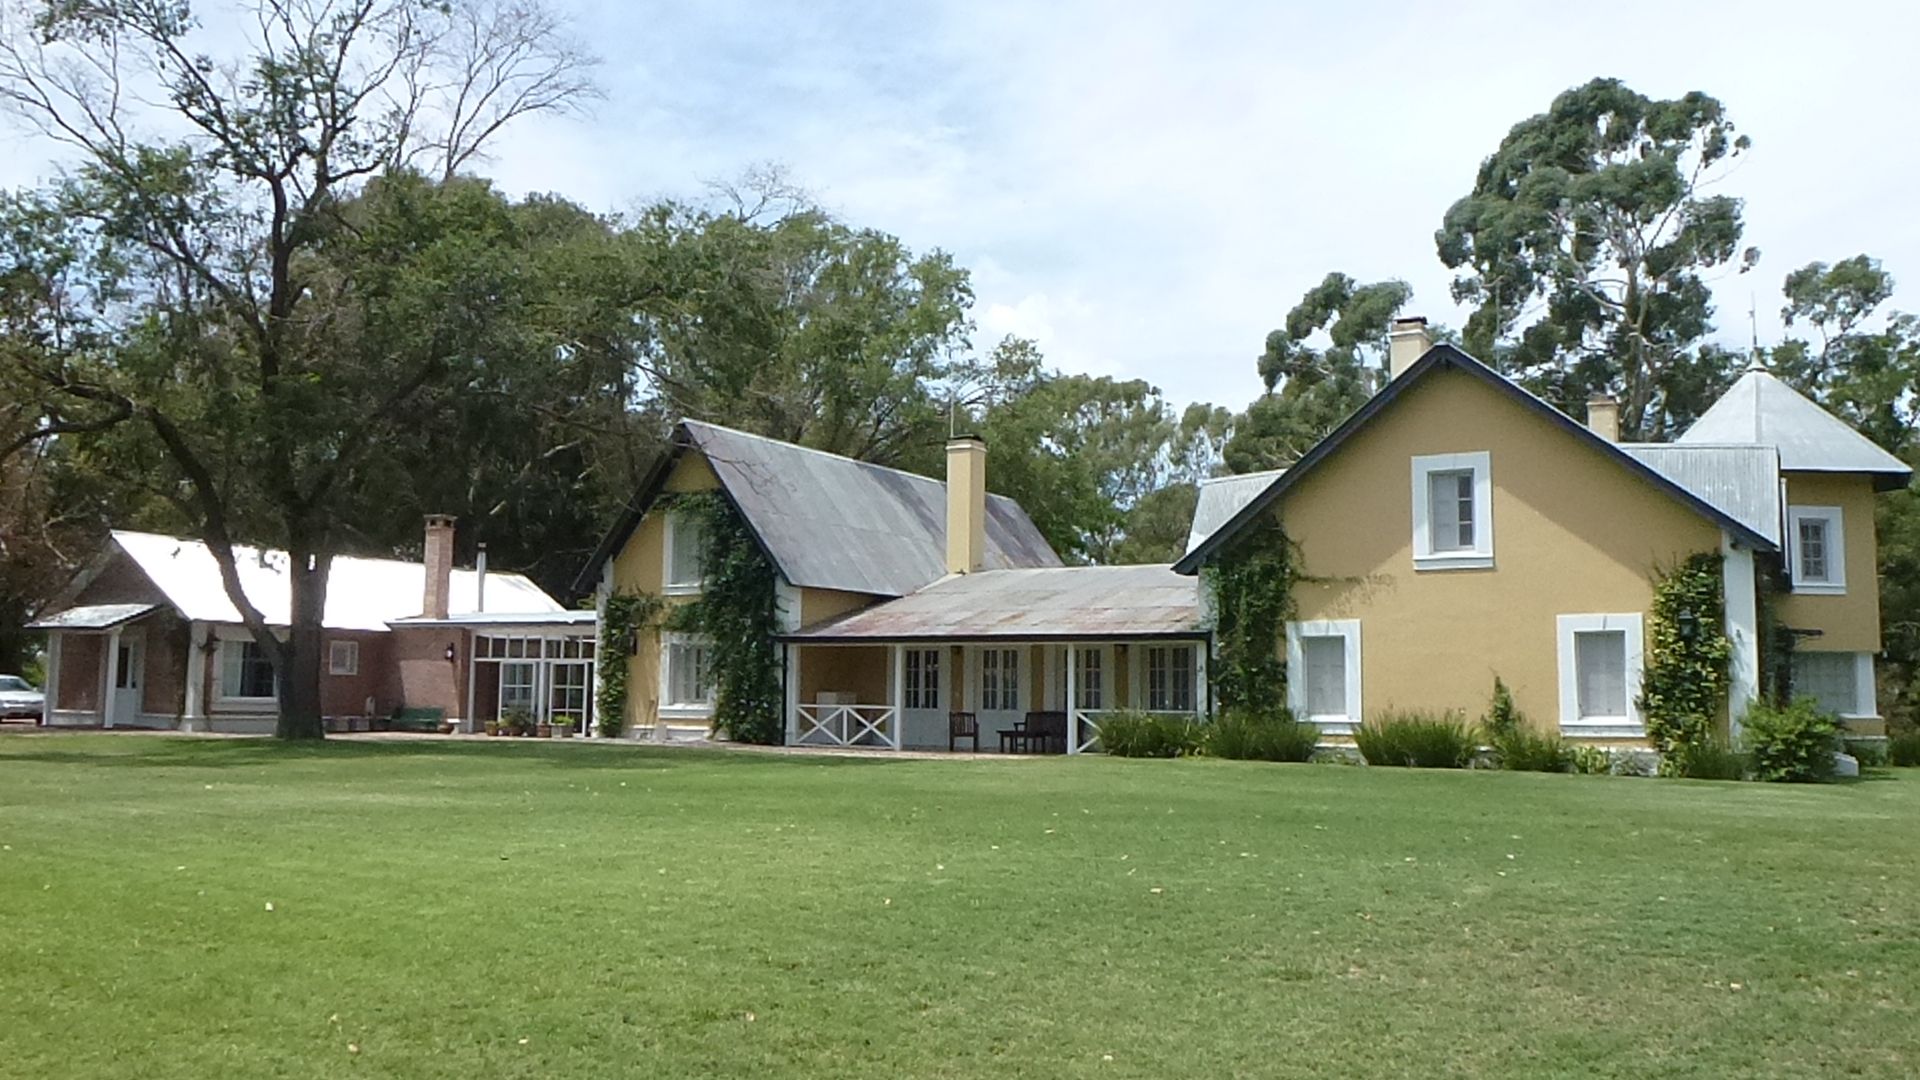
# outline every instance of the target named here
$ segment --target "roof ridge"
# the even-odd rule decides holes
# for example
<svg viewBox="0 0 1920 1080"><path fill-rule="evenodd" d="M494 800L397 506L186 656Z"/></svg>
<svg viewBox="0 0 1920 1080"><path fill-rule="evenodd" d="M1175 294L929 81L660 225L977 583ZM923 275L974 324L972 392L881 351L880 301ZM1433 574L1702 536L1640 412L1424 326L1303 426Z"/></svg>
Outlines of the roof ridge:
<svg viewBox="0 0 1920 1080"><path fill-rule="evenodd" d="M681 424L710 428L743 438L779 446L785 449L823 457L860 467L944 486L944 479L825 450L708 421L682 417ZM988 492L989 499L1012 499L1008 496Z"/></svg>
<svg viewBox="0 0 1920 1080"><path fill-rule="evenodd" d="M110 530L110 535L116 538L123 535L142 537L198 546L212 554L204 540L165 533L115 528ZM335 554L334 561L349 560L360 563L368 563L417 568L424 568L426 561L388 557L345 554ZM289 553L283 549L262 546L257 544L237 542L231 545L236 554L242 551L291 559ZM531 582L524 572L488 568L488 579L515 578ZM451 567L451 573L477 574L477 567Z"/></svg>

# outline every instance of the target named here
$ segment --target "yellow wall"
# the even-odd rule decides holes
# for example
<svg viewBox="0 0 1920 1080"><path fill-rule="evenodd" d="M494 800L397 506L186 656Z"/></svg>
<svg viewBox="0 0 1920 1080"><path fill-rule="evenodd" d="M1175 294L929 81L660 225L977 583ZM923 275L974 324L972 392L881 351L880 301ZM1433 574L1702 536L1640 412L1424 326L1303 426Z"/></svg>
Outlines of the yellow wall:
<svg viewBox="0 0 1920 1080"><path fill-rule="evenodd" d="M798 700L803 703L815 702L820 692L850 692L856 695L854 704L883 704L889 702L890 686L889 648L883 645L863 646L819 646L799 646L800 682Z"/></svg>
<svg viewBox="0 0 1920 1080"><path fill-rule="evenodd" d="M869 606L883 598L867 594L821 589L801 588L801 618L800 625L804 627Z"/></svg>
<svg viewBox="0 0 1920 1080"><path fill-rule="evenodd" d="M628 591L658 596L663 592L666 514L650 513L644 517L613 560L613 582L616 591ZM642 633L636 653L629 661L629 688L626 717L629 728L650 727L656 722L660 693L660 652L658 631ZM718 489L718 479L699 451L689 450L676 464L664 483L668 493L691 493ZM664 597L669 606L687 602L691 597Z"/></svg>
<svg viewBox="0 0 1920 1080"><path fill-rule="evenodd" d="M1821 636L1801 639L1795 649L1805 651L1877 652L1881 649L1874 494L1870 477L1862 474L1831 474L1796 472L1786 474L1788 506L1836 506L1842 509L1843 521L1846 591L1843 595L1784 594L1777 607L1780 618L1792 628L1822 630Z"/></svg>
<svg viewBox="0 0 1920 1080"><path fill-rule="evenodd" d="M1653 571L1694 552L1720 550L1719 528L1592 448L1580 444L1547 420L1470 375L1442 369L1379 415L1284 497L1278 511L1302 555L1296 592L1297 619L1359 618L1361 623L1363 709L1369 716L1389 707L1465 710L1473 718L1484 712L1496 674L1508 683L1518 706L1543 728L1558 726L1557 615L1643 612L1650 606ZM1489 451L1495 566L1484 570L1413 571L1411 458L1416 455Z"/></svg>

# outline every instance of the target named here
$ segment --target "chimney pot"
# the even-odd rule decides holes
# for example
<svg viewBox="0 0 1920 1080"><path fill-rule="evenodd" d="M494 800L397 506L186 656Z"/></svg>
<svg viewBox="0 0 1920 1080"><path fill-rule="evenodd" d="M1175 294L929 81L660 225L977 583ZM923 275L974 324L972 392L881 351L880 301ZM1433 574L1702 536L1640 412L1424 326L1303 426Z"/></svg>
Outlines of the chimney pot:
<svg viewBox="0 0 1920 1080"><path fill-rule="evenodd" d="M946 562L949 573L971 573L984 568L986 555L986 499L985 476L987 450L984 442L975 435L956 435L947 443L947 479Z"/></svg>
<svg viewBox="0 0 1920 1080"><path fill-rule="evenodd" d="M431 514L425 517L425 534L423 550L424 574L423 616L433 619L447 619L450 613L450 590L453 556L454 525L457 519L451 515Z"/></svg>
<svg viewBox="0 0 1920 1080"><path fill-rule="evenodd" d="M1424 316L1396 317L1391 323L1389 335L1389 379L1398 378L1433 347L1433 341Z"/></svg>
<svg viewBox="0 0 1920 1080"><path fill-rule="evenodd" d="M1599 394L1590 398L1587 408L1587 427L1597 435L1611 443L1617 443L1620 438L1620 405L1616 398L1608 394Z"/></svg>

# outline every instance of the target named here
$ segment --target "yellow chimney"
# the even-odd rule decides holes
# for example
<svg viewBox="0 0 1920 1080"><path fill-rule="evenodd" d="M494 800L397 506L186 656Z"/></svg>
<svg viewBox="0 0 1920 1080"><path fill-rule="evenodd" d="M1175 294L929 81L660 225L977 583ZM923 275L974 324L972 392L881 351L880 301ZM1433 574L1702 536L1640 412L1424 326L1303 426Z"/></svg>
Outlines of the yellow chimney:
<svg viewBox="0 0 1920 1080"><path fill-rule="evenodd" d="M959 435L951 439L947 445L946 567L950 573L970 573L984 568L986 553L986 489L985 485L986 445L977 436Z"/></svg>
<svg viewBox="0 0 1920 1080"><path fill-rule="evenodd" d="M1617 443L1620 437L1620 404L1616 398L1607 394L1598 394L1590 398L1587 408L1587 427L1606 441Z"/></svg>
<svg viewBox="0 0 1920 1080"><path fill-rule="evenodd" d="M1389 379L1399 377L1428 351L1434 345L1424 316L1395 318L1391 323L1389 338Z"/></svg>

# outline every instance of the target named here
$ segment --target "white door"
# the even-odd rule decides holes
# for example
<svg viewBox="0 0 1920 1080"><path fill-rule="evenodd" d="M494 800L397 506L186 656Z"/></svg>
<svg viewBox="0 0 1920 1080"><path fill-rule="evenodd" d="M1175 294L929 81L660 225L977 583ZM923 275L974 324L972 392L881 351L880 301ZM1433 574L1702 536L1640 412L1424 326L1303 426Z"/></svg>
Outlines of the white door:
<svg viewBox="0 0 1920 1080"><path fill-rule="evenodd" d="M106 725L137 724L142 705L143 665L143 642L137 638L123 637L120 642L115 684L112 690Z"/></svg>
<svg viewBox="0 0 1920 1080"><path fill-rule="evenodd" d="M1019 647L982 647L973 653L971 666L974 672L974 698L980 731L982 749L997 749L999 745L999 730L1011 728L1023 719L1030 690L1024 660L1026 649Z"/></svg>
<svg viewBox="0 0 1920 1080"><path fill-rule="evenodd" d="M948 650L944 647L904 647L902 651L904 700L902 704L903 746L945 749L947 745L948 719Z"/></svg>

